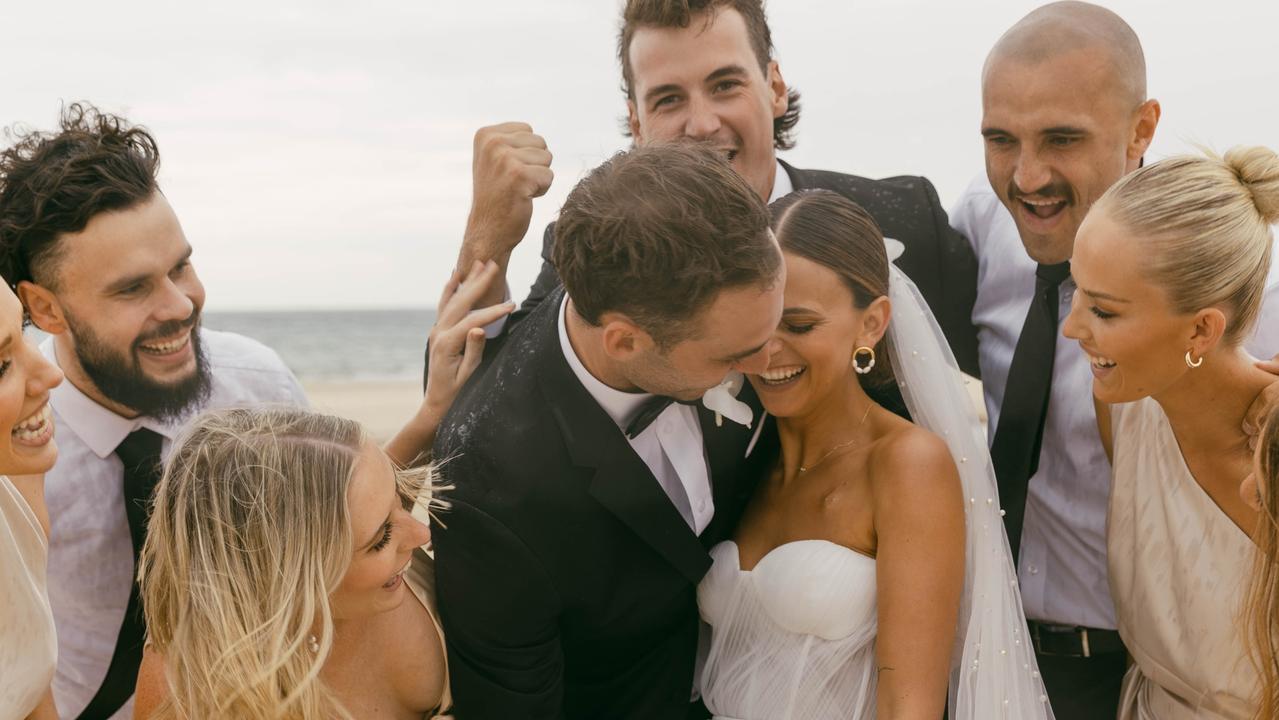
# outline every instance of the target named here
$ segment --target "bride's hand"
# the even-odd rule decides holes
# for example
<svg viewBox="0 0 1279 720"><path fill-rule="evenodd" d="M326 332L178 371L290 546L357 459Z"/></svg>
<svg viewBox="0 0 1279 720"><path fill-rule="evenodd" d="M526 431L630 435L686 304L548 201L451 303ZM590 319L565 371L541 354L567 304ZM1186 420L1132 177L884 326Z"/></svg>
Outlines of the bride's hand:
<svg viewBox="0 0 1279 720"><path fill-rule="evenodd" d="M388 455L401 465L412 466L425 454L433 443L436 430L461 388L480 363L485 342L485 327L502 318L515 308L511 302L474 309L476 305L500 278L499 266L491 261L484 263L476 261L464 276L460 270L456 270L442 293L437 309L437 320L429 335L429 363L426 393L417 413L384 448Z"/></svg>
<svg viewBox="0 0 1279 720"><path fill-rule="evenodd" d="M439 421L448 410L460 389L480 363L486 338L484 328L502 318L514 309L514 304L509 301L475 310L475 305L492 290L499 278L499 266L493 260L483 263L475 261L465 276L457 269L444 289L438 304L437 320L429 336L429 369L423 411Z"/></svg>

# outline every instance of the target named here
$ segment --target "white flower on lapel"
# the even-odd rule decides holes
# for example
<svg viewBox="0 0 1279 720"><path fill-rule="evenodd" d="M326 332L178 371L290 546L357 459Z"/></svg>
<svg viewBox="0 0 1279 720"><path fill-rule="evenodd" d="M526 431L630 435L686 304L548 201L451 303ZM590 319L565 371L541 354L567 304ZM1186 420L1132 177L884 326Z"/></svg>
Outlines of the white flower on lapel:
<svg viewBox="0 0 1279 720"><path fill-rule="evenodd" d="M707 391L702 398L703 405L716 413L716 426L722 426L722 417L727 417L731 420L749 428L753 421L753 412L747 404L735 399L745 385L745 379L742 373L733 371L717 386Z"/></svg>

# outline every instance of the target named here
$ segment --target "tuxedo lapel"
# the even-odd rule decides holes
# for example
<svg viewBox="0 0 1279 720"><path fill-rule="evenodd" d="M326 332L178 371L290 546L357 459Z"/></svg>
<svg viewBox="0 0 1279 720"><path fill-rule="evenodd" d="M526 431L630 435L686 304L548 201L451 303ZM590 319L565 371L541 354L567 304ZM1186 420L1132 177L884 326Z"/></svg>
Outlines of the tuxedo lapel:
<svg viewBox="0 0 1279 720"><path fill-rule="evenodd" d="M555 310L539 321L549 323L540 328L542 337L537 350L538 378L547 407L555 419L574 465L590 472L589 493L598 502L664 558L692 583L698 583L712 563L698 539L645 464L636 454L623 433L575 377L561 350L558 331L559 307L564 294L562 289L548 296L546 302Z"/></svg>

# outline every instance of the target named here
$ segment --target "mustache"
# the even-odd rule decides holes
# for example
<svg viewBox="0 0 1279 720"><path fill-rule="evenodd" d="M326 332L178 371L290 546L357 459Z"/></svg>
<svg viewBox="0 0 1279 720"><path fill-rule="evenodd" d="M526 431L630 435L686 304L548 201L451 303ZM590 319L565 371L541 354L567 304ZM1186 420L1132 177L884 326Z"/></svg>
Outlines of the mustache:
<svg viewBox="0 0 1279 720"><path fill-rule="evenodd" d="M1073 190L1069 184L1058 182L1050 182L1031 192L1022 192L1014 183L1010 183L1008 190L1008 197L1015 200L1028 196L1037 196L1043 198L1064 198L1068 203L1073 202L1074 198Z"/></svg>
<svg viewBox="0 0 1279 720"><path fill-rule="evenodd" d="M188 317L182 320L173 320L162 323L155 328L139 336L135 341L134 345L144 344L150 341L171 336L189 328L193 328L199 323L201 310L196 307Z"/></svg>

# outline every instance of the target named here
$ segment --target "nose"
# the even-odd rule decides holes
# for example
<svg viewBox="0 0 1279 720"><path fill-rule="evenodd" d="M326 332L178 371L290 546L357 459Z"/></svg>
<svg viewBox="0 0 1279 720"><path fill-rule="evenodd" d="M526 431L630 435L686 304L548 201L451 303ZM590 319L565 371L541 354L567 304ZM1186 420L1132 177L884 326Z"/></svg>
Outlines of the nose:
<svg viewBox="0 0 1279 720"><path fill-rule="evenodd" d="M770 363L771 356L775 354L780 348L780 341L773 337L762 349L750 356L739 361L737 368L741 373L757 375L761 373L767 369Z"/></svg>
<svg viewBox="0 0 1279 720"><path fill-rule="evenodd" d="M25 350L30 364L31 370L27 377L26 394L31 397L39 397L58 385L63 381L64 375L62 370L45 358L44 354L37 349L30 341L24 340Z"/></svg>
<svg viewBox="0 0 1279 720"><path fill-rule="evenodd" d="M701 140L709 139L719 132L721 125L720 119L712 104L699 96L695 96L688 102L688 114L685 120L684 136L691 138Z"/></svg>
<svg viewBox="0 0 1279 720"><path fill-rule="evenodd" d="M428 525L422 522L408 513L406 513L407 522L409 523L406 535L410 549L424 546L430 541L431 533Z"/></svg>
<svg viewBox="0 0 1279 720"><path fill-rule="evenodd" d="M1072 297L1071 308L1063 324L1062 332L1065 337L1076 340L1084 340L1086 336L1086 320L1082 314L1084 310L1080 295L1080 291L1076 289Z"/></svg>
<svg viewBox="0 0 1279 720"><path fill-rule="evenodd" d="M189 318L195 309L195 302L184 286L170 279L166 279L154 314L156 320L163 322L174 320L180 321Z"/></svg>
<svg viewBox="0 0 1279 720"><path fill-rule="evenodd" d="M1051 180L1051 173L1047 165L1040 160L1034 147L1024 144L1018 156L1013 178L1015 184L1020 192L1028 194L1033 193L1049 184Z"/></svg>

